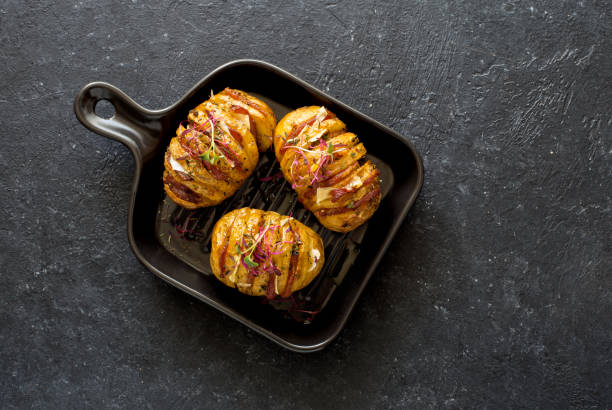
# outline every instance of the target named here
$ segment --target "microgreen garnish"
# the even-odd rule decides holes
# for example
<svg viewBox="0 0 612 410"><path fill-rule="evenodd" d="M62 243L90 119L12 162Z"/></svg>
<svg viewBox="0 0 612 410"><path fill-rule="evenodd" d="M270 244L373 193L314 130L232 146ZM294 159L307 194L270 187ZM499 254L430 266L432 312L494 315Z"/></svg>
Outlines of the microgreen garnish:
<svg viewBox="0 0 612 410"><path fill-rule="evenodd" d="M341 148L342 144L335 145L320 138L318 146L309 149L296 145L285 146L287 149L292 150L296 153L294 160L290 166L289 172L293 180L292 188L303 186L311 186L322 179L326 165L333 163L335 153L346 150L346 148ZM296 167L300 165L301 160L306 167L307 176L299 176L299 180L295 176ZM311 154L309 159L305 154Z"/></svg>
<svg viewBox="0 0 612 410"><path fill-rule="evenodd" d="M288 221L288 217L286 222L284 219L279 225L270 225L260 228L258 233L255 237L250 234L245 234L235 245L236 252L239 256L242 264L250 273L256 276L261 272L265 272L276 275L280 275L280 271L274 264L272 260L272 256L282 253L281 245L288 243L295 245L295 240L287 241L278 240L273 243L273 238L279 233L281 228Z"/></svg>
<svg viewBox="0 0 612 410"><path fill-rule="evenodd" d="M198 159L214 166L219 160L224 159L232 167L240 166L240 162L226 140L225 136L230 134L225 124L220 119L216 118L207 110L204 110L207 118L203 124L190 124L189 121L180 123L184 129L180 135L182 139L181 145L189 157Z"/></svg>
<svg viewBox="0 0 612 410"><path fill-rule="evenodd" d="M259 266L259 264L251 259L251 256L245 256L243 260L244 260L245 264L250 268L254 268Z"/></svg>
<svg viewBox="0 0 612 410"><path fill-rule="evenodd" d="M327 140L330 138L329 129L320 125L328 118L329 113L324 107L320 107L317 113L314 117L298 126L294 126L293 130L288 137L283 138L286 142L281 149L282 151L293 150L293 160L289 167L289 173L292 181L292 188L305 187L316 187L318 182L324 179L324 175L327 171L327 166L334 162L334 157L336 153L347 150L346 144L335 144Z"/></svg>
<svg viewBox="0 0 612 410"><path fill-rule="evenodd" d="M208 162L213 165L220 159L224 158L226 157L219 153L217 148L215 144L215 139L218 138L215 134L215 124L209 115L208 121L210 125L210 144L208 148L200 157L202 159Z"/></svg>

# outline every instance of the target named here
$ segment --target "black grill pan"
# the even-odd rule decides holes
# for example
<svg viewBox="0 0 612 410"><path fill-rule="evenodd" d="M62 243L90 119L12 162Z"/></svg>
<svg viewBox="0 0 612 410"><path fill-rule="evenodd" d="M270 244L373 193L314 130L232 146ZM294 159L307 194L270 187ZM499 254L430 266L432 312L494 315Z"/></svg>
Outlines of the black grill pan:
<svg viewBox="0 0 612 410"><path fill-rule="evenodd" d="M132 151L136 164L128 220L128 236L131 247L140 261L155 274L175 286L218 309L286 348L300 352L316 351L326 346L339 334L361 293L420 191L423 181L423 168L421 160L413 145L395 132L320 91L276 66L256 60L237 60L221 66L205 77L175 104L162 110L153 111L143 108L114 86L100 82L88 84L77 94L74 107L77 118L90 130L123 143ZM189 110L208 98L211 90L218 92L226 87L237 88L257 96L269 104L279 120L289 111L305 105L324 105L346 123L348 130L357 134L368 150L368 156L381 171L383 200L379 209L365 225L347 234L331 232L321 226L311 213L301 207L294 193L282 177L278 178L278 165L271 151L262 155L257 169L236 194L218 206L190 211L176 205L163 193L162 177L164 152L180 121L185 119ZM212 274L209 263L211 232L215 222L225 213L244 206L275 211L284 214L290 214L319 233L324 239L326 262L321 273L309 286L295 294L291 299L269 303L262 299L243 295L217 281ZM95 105L103 99L114 105L115 114L107 120L95 114Z"/></svg>

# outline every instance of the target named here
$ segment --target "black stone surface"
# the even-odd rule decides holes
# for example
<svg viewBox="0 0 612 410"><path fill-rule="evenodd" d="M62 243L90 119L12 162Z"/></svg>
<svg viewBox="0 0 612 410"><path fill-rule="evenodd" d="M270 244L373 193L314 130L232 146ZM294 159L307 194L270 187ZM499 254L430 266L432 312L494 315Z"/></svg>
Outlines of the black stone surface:
<svg viewBox="0 0 612 410"><path fill-rule="evenodd" d="M10 0L0 3L0 54L1 166L0 408L98 408L103 407L208 408L587 408L612 406L612 201L612 5L602 1L393 1L312 2L126 1L25 2ZM127 148L89 132L77 122L72 110L73 96L87 83L99 79L116 85L146 107L161 108L174 102L211 69L236 58L257 58L276 64L400 132L416 144L424 159L426 174L423 191L339 338L323 352L307 355L290 353L156 278L138 262L129 249L125 228L133 163Z"/></svg>

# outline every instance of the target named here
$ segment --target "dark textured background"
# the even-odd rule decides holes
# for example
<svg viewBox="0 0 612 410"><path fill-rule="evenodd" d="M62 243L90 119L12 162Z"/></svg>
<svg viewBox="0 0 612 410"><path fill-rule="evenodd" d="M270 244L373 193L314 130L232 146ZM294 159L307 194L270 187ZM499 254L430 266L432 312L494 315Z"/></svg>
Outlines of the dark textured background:
<svg viewBox="0 0 612 410"><path fill-rule="evenodd" d="M612 407L612 198L612 6L602 1L479 1L311 2L285 3L269 1L242 3L178 1L155 5L141 0L126 1L24 2L12 0L0 4L0 54L1 166L0 407L174 407L319 408ZM275 63L408 137L422 154L426 170L424 189L339 338L323 352L307 355L288 352L218 312L162 282L143 267L129 250L125 226L134 161L125 147L87 131L73 116L72 101L80 87L96 79L113 83L146 107L161 108L174 102L211 69L236 58L256 58Z"/></svg>

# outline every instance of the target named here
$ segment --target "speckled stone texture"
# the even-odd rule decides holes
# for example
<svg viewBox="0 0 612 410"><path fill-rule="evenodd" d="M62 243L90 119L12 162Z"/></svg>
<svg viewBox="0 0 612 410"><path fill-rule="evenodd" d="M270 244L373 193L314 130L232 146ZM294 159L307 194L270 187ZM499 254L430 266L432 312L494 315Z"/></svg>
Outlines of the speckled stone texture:
<svg viewBox="0 0 612 410"><path fill-rule="evenodd" d="M612 5L603 1L410 1L282 2L126 1L27 2L6 0L0 4L0 54L1 166L0 407L5 408L467 408L587 408L612 406L612 160ZM167 285L144 268L129 250L125 228L133 161L126 147L87 131L74 117L71 104L79 88L100 79L116 85L146 107L161 108L174 102L211 69L236 58L256 58L275 63L408 137L422 154L426 170L424 189L337 341L323 351L306 356L286 351L204 304Z"/></svg>

